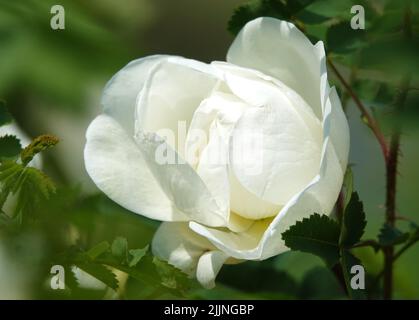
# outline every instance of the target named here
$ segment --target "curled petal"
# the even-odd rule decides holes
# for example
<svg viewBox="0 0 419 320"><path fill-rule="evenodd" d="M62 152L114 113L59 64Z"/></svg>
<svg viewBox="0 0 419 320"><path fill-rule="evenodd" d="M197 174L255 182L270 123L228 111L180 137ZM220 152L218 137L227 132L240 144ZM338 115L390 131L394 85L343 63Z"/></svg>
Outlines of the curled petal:
<svg viewBox="0 0 419 320"><path fill-rule="evenodd" d="M198 262L197 271L197 276L196 274L197 279L204 287L209 289L215 287L215 279L221 268L228 258L226 254L220 251L216 250L215 251L205 252L200 258Z"/></svg>
<svg viewBox="0 0 419 320"><path fill-rule="evenodd" d="M186 137L181 130L186 131L190 124L195 111L198 107L201 101L205 99L212 91L217 81L217 77L213 69L208 65L198 61L176 57L172 57L161 61L152 69L143 89L138 97L136 113L136 130L138 131L172 135L175 139L168 139L167 141L180 155L184 156L184 148Z"/></svg>
<svg viewBox="0 0 419 320"><path fill-rule="evenodd" d="M197 221L210 226L218 227L226 225L227 212L221 210L213 196L210 192L205 184L199 176L185 160L160 137L154 133L142 134L138 133L135 138L139 149L140 149L148 167L164 192L166 196L178 210L182 212L187 216L189 220ZM168 155L168 159L159 157L163 154Z"/></svg>
<svg viewBox="0 0 419 320"><path fill-rule="evenodd" d="M170 57L166 55L154 55L132 61L129 63L111 78L106 85L103 92L101 102L104 112L116 119L120 124L132 136L134 131L136 100L138 95L141 91L152 69L159 63L168 59Z"/></svg>
<svg viewBox="0 0 419 320"><path fill-rule="evenodd" d="M152 243L152 253L156 256L167 261L184 272L191 276L196 276L197 280L206 288L210 288L214 286L214 281L220 269L228 257L223 253L217 250L209 241L195 233L189 228L187 223L170 223L166 222L161 224L154 237Z"/></svg>
<svg viewBox="0 0 419 320"><path fill-rule="evenodd" d="M329 98L327 103L330 103L331 114L330 115L330 136L338 158L342 168L342 170L346 170L348 158L350 143L350 134L348 123L345 115L342 108L340 100L334 86L330 91Z"/></svg>
<svg viewBox="0 0 419 320"><path fill-rule="evenodd" d="M84 152L85 163L87 172L98 187L111 199L127 209L150 218L165 221L185 221L189 218L176 209L161 188L148 168L141 152L134 141L114 118L107 115L99 115L90 125L86 134L86 144Z"/></svg>
<svg viewBox="0 0 419 320"><path fill-rule="evenodd" d="M246 24L235 39L228 52L227 57L227 62L258 70L281 81L294 90L304 98L306 102L310 104L318 118L322 119L322 107L323 103L322 99L326 98L326 93L320 90L327 90L327 76L325 68L325 57L322 43L313 46L309 40L296 26L291 23L268 17L262 17L251 21ZM326 77L326 83L323 78L321 83L321 76Z"/></svg>

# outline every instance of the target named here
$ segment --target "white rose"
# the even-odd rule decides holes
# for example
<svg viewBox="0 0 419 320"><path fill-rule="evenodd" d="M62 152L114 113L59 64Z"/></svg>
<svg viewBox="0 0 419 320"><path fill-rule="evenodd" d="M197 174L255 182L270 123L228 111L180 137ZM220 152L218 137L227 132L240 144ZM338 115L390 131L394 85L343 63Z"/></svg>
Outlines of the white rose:
<svg viewBox="0 0 419 320"><path fill-rule="evenodd" d="M164 221L155 235L152 245L153 253L198 279L206 287L212 287L217 274L224 263L233 263L243 260L263 260L287 251L280 234L297 221L314 213L330 214L338 195L347 163L349 144L349 129L335 88L330 88L327 79L325 50L321 41L314 45L291 23L271 18L258 18L248 23L234 41L227 55L227 62L214 62L209 64L174 56L151 56L131 62L111 79L104 90L102 102L105 111L90 124L86 135L85 162L88 173L99 188L113 200L129 210L153 219ZM234 148L243 149L247 136L262 134L263 142L244 150L243 157L234 157L231 153ZM162 146L170 153L176 153L176 164L160 163L157 158ZM163 141L158 135L164 131L175 132L177 141ZM191 133L196 129L207 133L208 141L196 141ZM227 161L201 161L205 155L224 156ZM198 161L190 160L188 151L197 147ZM178 134L179 122L188 128L186 135ZM255 163L257 170L250 170Z"/></svg>

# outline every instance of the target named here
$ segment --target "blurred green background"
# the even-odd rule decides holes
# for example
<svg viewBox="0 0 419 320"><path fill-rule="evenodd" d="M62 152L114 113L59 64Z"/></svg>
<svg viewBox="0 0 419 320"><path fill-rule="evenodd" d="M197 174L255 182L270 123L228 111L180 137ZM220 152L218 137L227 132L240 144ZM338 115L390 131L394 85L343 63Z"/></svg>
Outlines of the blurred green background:
<svg viewBox="0 0 419 320"><path fill-rule="evenodd" d="M227 30L227 24L235 8L246 2L237 0L214 0L208 1L186 0L126 0L117 2L110 0L15 0L0 0L0 99L4 99L20 127L31 137L50 132L62 140L57 147L44 154L44 171L53 178L59 188L57 194L37 212L37 221L17 231L0 231L0 298L105 298L113 295L106 289L83 288L69 293L49 290L50 268L57 254L74 245L87 249L104 240L111 242L118 236L126 237L130 248L142 248L149 243L158 224L120 208L98 192L85 173L82 155L85 131L89 123L100 111L99 102L102 88L115 72L133 59L158 53L173 54L204 61L223 60L233 37ZM290 252L263 262L249 262L223 268L218 278L217 287L212 290L194 289L188 291L186 297L199 299L212 298L262 298L285 299L342 298L342 292L332 273L315 256L297 252ZM321 5L311 10L338 26L331 31L320 26L324 21L318 19L308 27L308 33L315 38L328 40L327 45L335 49L336 62L348 78L352 77L354 89L369 106L373 106L385 129L392 124L385 93L392 89L390 76L382 78L371 70L381 69L366 58L359 63L357 48L347 48L370 31L383 37L393 34L395 23L401 21L403 1L359 1L365 3L367 30L355 35L340 27L338 19L350 18L350 1L319 1ZM355 187L364 203L368 219L366 238L376 236L384 220L384 197L385 191L384 164L378 144L351 101L342 93L351 129L350 162L353 166ZM414 77L409 120L402 135L402 152L397 200L399 214L419 222L418 184L419 178L419 147L417 81ZM395 298L419 298L419 245L408 251L395 265ZM404 70L404 66L394 62L403 62L417 74L417 50L412 61L406 59L401 46L379 49L367 44L367 55L386 56L382 63L393 68L388 73L396 78L398 70ZM130 277L124 290L119 297L130 299L164 298L174 297L169 290L156 289ZM369 249L358 250L369 273L375 274L381 270L382 257ZM51 30L50 25L50 7L59 3L65 7L65 30ZM417 27L415 27L415 51L417 47ZM417 13L413 16L417 25Z"/></svg>

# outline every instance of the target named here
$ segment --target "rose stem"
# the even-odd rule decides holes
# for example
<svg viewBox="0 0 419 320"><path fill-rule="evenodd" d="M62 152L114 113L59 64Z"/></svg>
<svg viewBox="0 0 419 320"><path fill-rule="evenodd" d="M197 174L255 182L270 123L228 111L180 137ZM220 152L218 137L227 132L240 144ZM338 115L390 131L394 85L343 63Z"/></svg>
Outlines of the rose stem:
<svg viewBox="0 0 419 320"><path fill-rule="evenodd" d="M403 77L398 93L395 100L395 105L396 121L391 138L389 154L386 163L386 181L387 185L386 200L386 223L393 227L395 226L396 218L396 194L397 172L397 166L400 147L401 123L400 117L403 111L409 88L410 79L410 75ZM388 246L383 249L384 255L383 288L383 295L384 299L391 299L393 291L393 275L394 253L394 246ZM403 31L404 35L407 39L411 39L411 14L409 6L405 11L403 25Z"/></svg>
<svg viewBox="0 0 419 320"><path fill-rule="evenodd" d="M397 163L399 154L401 130L400 119L397 119L390 141L390 147L388 147L386 140L377 122L369 113L359 98L337 69L329 57L327 58L329 65L335 74L355 103L361 112L362 116L367 120L368 125L376 137L381 147L385 162L386 168L386 222L391 226L395 226L396 218L396 193L397 171ZM377 280L384 275L383 292L384 299L391 299L393 291L393 265L396 259L415 242L406 245L394 256L394 246L389 246L384 248L384 270L377 276ZM405 101L409 90L410 76L408 75L403 78L399 89L399 93L396 98L395 107L398 117L403 112ZM410 39L412 35L411 24L411 12L409 6L405 10L403 27L403 31L406 38Z"/></svg>
<svg viewBox="0 0 419 320"><path fill-rule="evenodd" d="M389 155L387 159L386 168L387 168L386 181L387 185L386 192L386 223L393 227L395 226L396 216L396 194L397 172L397 167L400 145L400 138L401 130L400 119L396 118L396 123L391 138ZM384 248L384 295L384 299L392 299L392 286L394 253L394 246L389 246ZM402 81L399 94L397 96L395 105L398 116L402 113L405 102L407 96L410 77L406 76Z"/></svg>
<svg viewBox="0 0 419 320"><path fill-rule="evenodd" d="M372 130L378 141L382 150L385 160L388 155L388 148L386 140L377 122L371 115L363 104L360 99L355 93L339 71L329 57L328 57L327 61L332 70L335 74L344 87L347 92L351 97L360 111L363 117L367 120L367 124L371 130Z"/></svg>

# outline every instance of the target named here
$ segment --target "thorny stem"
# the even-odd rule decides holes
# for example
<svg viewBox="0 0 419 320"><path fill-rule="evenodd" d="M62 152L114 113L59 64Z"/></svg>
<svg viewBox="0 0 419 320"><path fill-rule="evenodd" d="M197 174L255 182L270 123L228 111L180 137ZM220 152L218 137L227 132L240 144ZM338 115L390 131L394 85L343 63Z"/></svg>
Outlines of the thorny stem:
<svg viewBox="0 0 419 320"><path fill-rule="evenodd" d="M367 247L369 246L375 248L379 248L380 246L380 244L375 240L374 240L370 239L372 240L367 240L361 241L356 244L352 246L352 248Z"/></svg>
<svg viewBox="0 0 419 320"><path fill-rule="evenodd" d="M401 126L398 118L392 134L389 146L377 122L369 112L333 63L329 57L328 60L329 65L347 92L352 98L363 116L366 120L367 124L375 135L380 145L384 157L386 169L386 222L391 226L395 226L396 218L396 194L397 172L397 165L399 153ZM384 277L383 288L383 295L384 299L391 299L393 290L393 263L402 253L410 247L414 243L409 243L404 247L395 256L394 251L394 246L383 247L384 257L384 270L379 274L377 278ZM396 98L395 107L397 115L401 114L404 108L405 101L409 90L410 76L405 76L402 80L399 93ZM410 9L407 8L404 18L404 33L407 38L411 38L410 13Z"/></svg>
<svg viewBox="0 0 419 320"><path fill-rule="evenodd" d="M386 181L387 185L386 192L386 223L393 227L395 226L396 216L396 197L397 175L397 166L399 153L401 126L398 118L391 137L389 154L386 163ZM394 250L394 246L389 246L384 248L384 283L383 287L384 293L384 299L390 299L392 298ZM395 108L398 115L402 113L407 95L410 78L411 77L407 76L403 78L401 85L400 91L396 99Z"/></svg>
<svg viewBox="0 0 419 320"><path fill-rule="evenodd" d="M393 256L392 263L393 263L406 251L416 243L419 241L419 238L416 238L404 244L401 249L394 254ZM379 283L378 282L384 274L384 270L382 270L375 278L371 286L371 289L376 287L375 286Z"/></svg>
<svg viewBox="0 0 419 320"><path fill-rule="evenodd" d="M398 95L396 97L395 103L396 121L391 138L389 154L386 160L386 181L387 185L386 190L386 223L393 227L395 226L396 218L396 195L397 173L397 167L399 152L401 129L401 125L399 117L403 111L406 98L409 90L410 76L408 75L402 79ZM384 247L383 293L384 299L391 299L393 290L393 274L394 252L394 246ZM408 6L405 12L403 24L403 31L406 38L411 38L411 14L410 9Z"/></svg>
<svg viewBox="0 0 419 320"><path fill-rule="evenodd" d="M343 191L341 190L338 197L336 204L336 216L339 222L341 222L343 217L344 212L345 196Z"/></svg>
<svg viewBox="0 0 419 320"><path fill-rule="evenodd" d="M347 92L351 97L360 111L362 115L366 120L368 126L372 130L378 141L382 150L385 160L388 155L388 146L385 138L380 128L378 123L368 111L360 99L355 93L352 89L348 82L347 82L331 60L329 57L327 60L332 70L340 81Z"/></svg>
<svg viewBox="0 0 419 320"><path fill-rule="evenodd" d="M343 270L344 266L340 262L336 264L331 269L339 283L345 295L349 297L349 294L344 275L344 271Z"/></svg>

